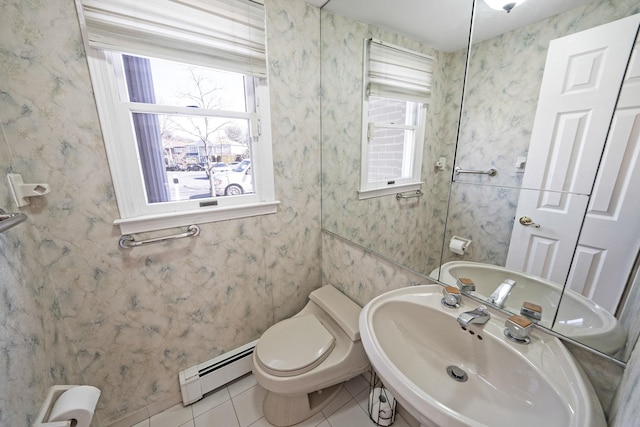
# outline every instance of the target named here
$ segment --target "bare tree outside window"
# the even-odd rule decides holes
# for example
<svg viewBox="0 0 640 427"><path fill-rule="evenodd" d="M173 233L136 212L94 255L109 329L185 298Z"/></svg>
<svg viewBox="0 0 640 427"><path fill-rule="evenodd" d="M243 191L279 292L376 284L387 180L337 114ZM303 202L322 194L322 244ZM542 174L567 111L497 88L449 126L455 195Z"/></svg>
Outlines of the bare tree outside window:
<svg viewBox="0 0 640 427"><path fill-rule="evenodd" d="M149 203L154 203L215 196L213 171L220 173L227 167L220 163L250 158L249 121L247 107L252 104L251 95L246 93L246 77L242 75L155 59L123 55L125 72L129 77L126 88L131 102L180 107L181 109L192 108L199 111L192 114L138 112L132 113L141 160L151 159L141 163ZM194 172L205 171L207 175L185 174L176 175L176 172ZM204 178L208 181L206 187L200 184Z"/></svg>

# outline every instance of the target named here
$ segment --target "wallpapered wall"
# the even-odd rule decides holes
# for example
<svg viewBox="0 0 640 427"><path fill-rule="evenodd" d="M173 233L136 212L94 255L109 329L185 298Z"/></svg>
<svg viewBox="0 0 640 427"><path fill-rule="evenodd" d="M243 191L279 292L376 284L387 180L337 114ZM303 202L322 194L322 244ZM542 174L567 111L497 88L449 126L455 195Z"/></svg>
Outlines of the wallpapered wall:
<svg viewBox="0 0 640 427"><path fill-rule="evenodd" d="M4 1L0 18L0 125L0 173L21 173L26 181L49 183L53 191L22 210L29 216L28 221L0 235L1 310L0 319L0 425L31 425L49 386L56 384L94 384L102 389L95 425L106 425L151 405L164 406L180 401L177 372L257 338L269 325L300 310L309 292L321 285L320 191L309 191L320 186L319 10L299 0L266 0L276 197L282 202L277 214L218 223L202 224L201 236L124 251L118 248L119 229L111 224L118 215L94 101L74 1L12 0ZM0 208L16 210L6 185L0 185Z"/></svg>
<svg viewBox="0 0 640 427"><path fill-rule="evenodd" d="M99 386L103 391L94 423L103 427L127 415L180 401L176 372L256 338L267 326L301 309L309 292L321 284L321 270L326 283L335 283L361 303L386 290L424 280L327 236L320 238L320 191L320 181L319 10L298 0L267 0L272 113L277 197L282 201L277 215L202 225L201 237L123 251L116 246L120 231L111 223L118 215L96 112L73 0L5 0L0 18L0 173L22 173L27 182L49 182L53 192L23 209L29 220L0 236L0 425L31 425L49 385L83 383ZM613 427L630 425L638 419L638 396L631 393L640 374L637 350L632 356L612 408ZM15 211L7 185L0 185L0 208Z"/></svg>
<svg viewBox="0 0 640 427"><path fill-rule="evenodd" d="M323 204L322 220L324 228L373 250L419 272L428 272L437 267L440 260L441 238L443 234L450 174L450 169L441 172L435 168L436 161L443 155L451 162L455 144L464 70L466 50L450 53L438 51L429 46L381 28L356 21L332 12L322 11L322 102L323 176L322 194ZM357 191L360 187L360 165L362 141L363 55L364 41L369 37L433 56L433 71L431 97L427 110L422 172L422 197L399 200L392 196L359 200Z"/></svg>
<svg viewBox="0 0 640 427"><path fill-rule="evenodd" d="M451 193L451 210L449 214L446 240L455 235L473 239L473 250L466 260L505 265L523 172L516 171L515 164L518 157L527 155L549 43L553 39L597 26L640 12L638 1L612 0L594 2L502 35L472 45L467 84L456 161L457 165L469 169L486 169L493 167L499 171L496 176L465 174L457 177ZM445 262L456 259L455 255L445 252Z"/></svg>

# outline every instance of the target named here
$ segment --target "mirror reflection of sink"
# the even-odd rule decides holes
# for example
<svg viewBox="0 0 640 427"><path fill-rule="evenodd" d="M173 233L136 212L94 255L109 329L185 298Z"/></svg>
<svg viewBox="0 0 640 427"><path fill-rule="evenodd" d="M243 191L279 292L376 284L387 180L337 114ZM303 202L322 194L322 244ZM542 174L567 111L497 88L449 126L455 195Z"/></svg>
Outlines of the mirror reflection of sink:
<svg viewBox="0 0 640 427"><path fill-rule="evenodd" d="M424 426L486 426L605 427L606 423L599 403L591 385L559 339L535 330L531 335L531 343L527 345L513 343L503 335L505 317L496 312L487 323L462 329L456 320L461 313L475 309L478 304L465 297L460 308L445 308L441 303L443 288L439 285L424 285L393 290L375 298L364 307L360 316L360 330L363 344L372 365L384 383L406 410Z"/></svg>
<svg viewBox="0 0 640 427"><path fill-rule="evenodd" d="M542 306L542 319L539 324L605 353L612 355L625 346L626 336L624 329L615 317L606 310L582 295L568 288L562 293L562 286L529 274L494 265L465 261L452 261L442 265L439 281L455 287L457 278L468 278L474 281L477 290L471 294L486 300L504 279L515 279L516 283L507 299L504 309L517 315L525 301ZM552 327L553 317L560 306L556 322ZM437 278L438 268L431 273L431 277ZM562 304L559 303L562 294Z"/></svg>

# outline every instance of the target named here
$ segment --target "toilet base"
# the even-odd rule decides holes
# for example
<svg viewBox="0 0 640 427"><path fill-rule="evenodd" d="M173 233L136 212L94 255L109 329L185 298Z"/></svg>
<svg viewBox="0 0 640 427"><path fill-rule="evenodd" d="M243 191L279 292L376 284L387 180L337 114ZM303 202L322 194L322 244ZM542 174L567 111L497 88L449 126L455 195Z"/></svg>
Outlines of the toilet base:
<svg viewBox="0 0 640 427"><path fill-rule="evenodd" d="M307 419L311 417L320 411L330 403L341 391L344 383L340 383L321 390L306 394L294 395L284 395L275 393L268 391L263 404L263 409L266 420L274 426L283 427L291 426Z"/></svg>

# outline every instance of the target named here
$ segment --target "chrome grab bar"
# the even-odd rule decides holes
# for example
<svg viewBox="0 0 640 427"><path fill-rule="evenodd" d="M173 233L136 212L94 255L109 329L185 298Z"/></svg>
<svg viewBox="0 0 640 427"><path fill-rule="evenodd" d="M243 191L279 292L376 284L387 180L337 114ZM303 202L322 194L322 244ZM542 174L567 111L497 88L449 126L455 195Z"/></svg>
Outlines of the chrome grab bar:
<svg viewBox="0 0 640 427"><path fill-rule="evenodd" d="M424 194L419 190L414 190L416 191L408 194L407 193L409 192L400 192L396 194L396 199L399 200L405 198L403 199L418 197L422 196Z"/></svg>
<svg viewBox="0 0 640 427"><path fill-rule="evenodd" d="M169 240L198 236L200 232L200 227L194 224L187 227L188 231L183 233L172 235L149 239L138 241L136 241L133 235L124 235L120 238L119 243L120 248L124 249L128 249L153 243Z"/></svg>
<svg viewBox="0 0 640 427"><path fill-rule="evenodd" d="M455 173L458 174L464 173L473 174L486 174L490 176L495 176L497 173L497 169L493 168L486 170L476 170L462 169L461 167L457 166L455 169Z"/></svg>
<svg viewBox="0 0 640 427"><path fill-rule="evenodd" d="M2 209L0 209L0 232L3 232L13 227L26 220L27 216L23 213L7 213Z"/></svg>

